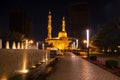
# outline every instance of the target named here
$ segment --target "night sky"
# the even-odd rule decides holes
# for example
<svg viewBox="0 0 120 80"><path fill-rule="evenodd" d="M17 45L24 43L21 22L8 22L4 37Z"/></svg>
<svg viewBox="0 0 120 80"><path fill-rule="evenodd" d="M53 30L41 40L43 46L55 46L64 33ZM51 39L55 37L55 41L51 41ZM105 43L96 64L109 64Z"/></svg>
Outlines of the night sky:
<svg viewBox="0 0 120 80"><path fill-rule="evenodd" d="M69 36L69 31L70 25L68 11L68 6L71 4L78 3L84 0L45 0L42 2L41 2L42 0L1 0L0 3L0 32L5 31L7 31L9 27L9 14L10 10L14 9L25 12L25 13L31 17L33 25L32 24L33 30L33 35L36 40L44 40L47 36L47 21L48 11L50 10L52 12L53 20L52 22L53 26L53 36L57 36L57 34L61 29L61 21L63 16L65 16L66 20L66 28ZM90 20L91 26L93 29L97 29L96 27L100 25L103 25L109 21L110 21L120 16L120 0L89 0L90 10Z"/></svg>

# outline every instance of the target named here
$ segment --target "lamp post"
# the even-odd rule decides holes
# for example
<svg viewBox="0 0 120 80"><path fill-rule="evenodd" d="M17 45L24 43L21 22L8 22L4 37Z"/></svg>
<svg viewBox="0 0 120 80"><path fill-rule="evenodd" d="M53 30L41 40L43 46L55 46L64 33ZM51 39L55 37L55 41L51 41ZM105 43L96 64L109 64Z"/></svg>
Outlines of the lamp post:
<svg viewBox="0 0 120 80"><path fill-rule="evenodd" d="M87 44L86 46L87 48L87 56L89 59L89 29L86 30Z"/></svg>

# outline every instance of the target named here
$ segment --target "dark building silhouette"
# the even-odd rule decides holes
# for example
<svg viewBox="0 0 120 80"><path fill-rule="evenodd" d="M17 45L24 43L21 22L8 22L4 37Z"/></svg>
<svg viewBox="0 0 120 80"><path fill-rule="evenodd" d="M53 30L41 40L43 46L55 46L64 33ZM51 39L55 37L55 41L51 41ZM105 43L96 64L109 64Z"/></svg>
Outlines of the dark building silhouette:
<svg viewBox="0 0 120 80"><path fill-rule="evenodd" d="M9 20L10 18L9 23L10 21L10 27L9 28L12 33L14 31L19 33L21 34L24 34L26 38L31 38L32 36L32 21L30 17L24 13L22 12L11 12L10 15Z"/></svg>
<svg viewBox="0 0 120 80"><path fill-rule="evenodd" d="M89 28L90 23L88 22L90 22L89 19L90 18L89 15L89 6L88 2L83 2L75 4L74 4L70 6L70 19L71 23L70 21L71 29L71 36L79 39L79 46L80 48L83 44L83 40L86 39L86 29Z"/></svg>

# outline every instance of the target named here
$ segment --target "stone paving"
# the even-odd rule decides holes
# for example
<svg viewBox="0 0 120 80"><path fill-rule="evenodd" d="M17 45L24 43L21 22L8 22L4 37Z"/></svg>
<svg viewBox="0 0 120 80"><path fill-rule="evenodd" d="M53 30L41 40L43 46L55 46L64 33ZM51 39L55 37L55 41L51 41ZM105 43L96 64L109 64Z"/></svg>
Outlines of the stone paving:
<svg viewBox="0 0 120 80"><path fill-rule="evenodd" d="M51 74L48 76L46 80L120 80L120 77L117 76L97 66L91 63L90 63L87 61L83 59L79 56L75 56L75 55L69 52L68 51L57 64L56 66L56 70Z"/></svg>

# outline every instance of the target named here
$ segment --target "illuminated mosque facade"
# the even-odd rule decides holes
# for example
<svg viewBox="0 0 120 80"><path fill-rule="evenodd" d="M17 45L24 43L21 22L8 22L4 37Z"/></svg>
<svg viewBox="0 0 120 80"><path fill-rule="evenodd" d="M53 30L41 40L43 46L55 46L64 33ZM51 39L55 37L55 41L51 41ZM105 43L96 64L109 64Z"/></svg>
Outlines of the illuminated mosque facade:
<svg viewBox="0 0 120 80"><path fill-rule="evenodd" d="M58 33L58 37L52 37L52 25L51 27L52 21L52 17L51 12L49 12L48 19L48 28L47 26L48 32L46 40L45 38L45 43L49 44L47 45L52 45L53 48L61 50L68 49L77 49L78 47L78 39L70 37L67 36L67 33L65 29L65 19L63 16L62 23L62 27L61 25L62 29L63 30ZM49 48L51 47L46 47Z"/></svg>

